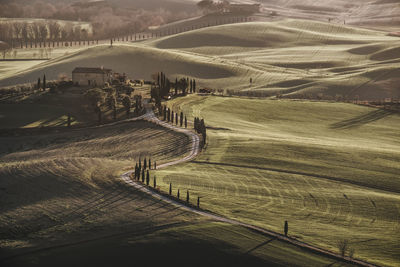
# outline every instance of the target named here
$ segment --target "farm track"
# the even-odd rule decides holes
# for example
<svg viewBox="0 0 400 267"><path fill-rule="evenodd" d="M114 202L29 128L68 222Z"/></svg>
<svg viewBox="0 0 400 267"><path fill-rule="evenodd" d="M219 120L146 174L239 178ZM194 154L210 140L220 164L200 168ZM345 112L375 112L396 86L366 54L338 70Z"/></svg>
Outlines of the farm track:
<svg viewBox="0 0 400 267"><path fill-rule="evenodd" d="M217 221L231 224L241 226L264 235L267 235L273 238L313 252L322 255L349 263L361 266L376 266L376 265L360 260L340 255L331 251L327 250L302 242L294 238L291 238L270 230L224 217L209 211L205 211L179 202L170 197L155 190L153 190L141 183L135 181L130 178L133 172L132 170L122 174L121 179L130 186L134 187L134 188L155 198L179 208ZM192 143L192 148L189 154L181 159L165 163L156 167L159 169L178 164L189 161L195 158L199 152L199 136L189 130L177 127L162 121L157 118L151 109L149 104L146 103L146 114L133 120L143 119L154 123L175 131L183 133L191 137ZM255 168L259 170L264 168Z"/></svg>

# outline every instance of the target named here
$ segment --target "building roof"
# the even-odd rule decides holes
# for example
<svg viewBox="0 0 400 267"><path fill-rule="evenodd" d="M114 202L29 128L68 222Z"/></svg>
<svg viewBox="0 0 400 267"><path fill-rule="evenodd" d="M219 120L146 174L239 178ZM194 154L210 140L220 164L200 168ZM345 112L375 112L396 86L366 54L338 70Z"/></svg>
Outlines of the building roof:
<svg viewBox="0 0 400 267"><path fill-rule="evenodd" d="M99 68L91 68L81 67L77 67L71 72L74 73L91 73L106 74L111 72L111 69Z"/></svg>

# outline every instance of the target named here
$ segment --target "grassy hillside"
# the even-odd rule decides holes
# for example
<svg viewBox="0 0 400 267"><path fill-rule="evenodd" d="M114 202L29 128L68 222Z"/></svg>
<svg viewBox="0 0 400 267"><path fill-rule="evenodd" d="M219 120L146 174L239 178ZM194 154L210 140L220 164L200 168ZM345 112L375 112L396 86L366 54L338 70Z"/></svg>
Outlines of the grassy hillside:
<svg viewBox="0 0 400 267"><path fill-rule="evenodd" d="M204 152L193 162L157 171L157 177L162 177L163 190L168 190L169 183L184 192L189 189L193 197L200 196L203 207L227 216L282 232L284 220L289 220L289 235L313 244L337 251L337 241L348 238L351 247L355 249L355 256L382 265L396 266L399 238L396 234L399 230L400 172L399 114L348 104L317 102L265 100L213 97L188 96L168 103L175 111L180 109L191 118L198 116L206 120L208 143Z"/></svg>
<svg viewBox="0 0 400 267"><path fill-rule="evenodd" d="M131 77L150 79L151 74L162 70L173 79L176 76L189 76L197 79L200 86L205 86L215 89L228 89L239 92L251 91L271 95L281 93L287 96L296 97L363 99L382 99L387 97L400 98L399 77L400 60L399 55L400 41L399 37L389 37L383 32L359 29L336 24L299 20L279 20L281 21L243 23L211 27L129 45L116 45L111 48L107 44L78 51L49 61L17 74L11 71L5 72L0 80L1 86L34 81L44 73L51 79L56 79L60 73L69 75L75 66L105 66L119 72L125 72ZM249 83L251 77L254 83Z"/></svg>
<svg viewBox="0 0 400 267"><path fill-rule="evenodd" d="M182 220L185 216L170 208L129 188L118 177L124 169L131 168L137 158L151 155L153 159L161 163L181 156L188 151L189 141L186 136L169 131L146 122L131 122L112 126L97 127L50 134L0 138L0 186L2 193L0 197L2 204L0 210L0 246L5 255L33 247L40 247L49 242L81 238L91 232L92 237L104 230L112 232L118 229L126 229L133 225L154 226L165 222L169 223Z"/></svg>
<svg viewBox="0 0 400 267"><path fill-rule="evenodd" d="M136 158L150 156L159 163L182 157L190 147L186 136L143 121L68 131L63 133L0 138L0 200L2 204L0 208L0 266L11 266L62 266L95 264L99 266L130 262L146 264L158 264L167 257L172 257L170 262L195 261L193 266L216 265L228 262L230 266L241 266L245 263L250 263L254 266L284 266L288 264L298 266L323 265L344 266L331 259L310 253L287 244L236 226L213 222L159 201L127 186L119 177L122 171L132 167Z"/></svg>

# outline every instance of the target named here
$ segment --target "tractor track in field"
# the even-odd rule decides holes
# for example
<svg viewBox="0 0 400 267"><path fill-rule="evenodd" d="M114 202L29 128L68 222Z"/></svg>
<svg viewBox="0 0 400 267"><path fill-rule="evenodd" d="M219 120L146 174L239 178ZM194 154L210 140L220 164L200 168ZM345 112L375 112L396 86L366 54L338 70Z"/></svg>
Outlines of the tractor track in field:
<svg viewBox="0 0 400 267"><path fill-rule="evenodd" d="M199 164L205 164L221 166L226 166L242 168L261 170L290 174L299 175L316 178L321 178L327 180L341 182L366 188L373 189L381 190L386 192L399 194L400 192L399 190L389 188L385 187L369 185L361 182L354 181L341 177L337 177L317 174L313 173L309 173L300 171L295 171L283 169L268 167L262 167L247 165L236 164L219 162L197 161L192 161L192 163Z"/></svg>
<svg viewBox="0 0 400 267"><path fill-rule="evenodd" d="M214 213L197 208L191 205L188 205L181 201L179 201L168 195L164 194L130 178L131 174L135 171L131 170L122 174L121 178L125 183L134 188L155 198L179 208L217 221L231 224L241 226L256 232L293 245L312 252L345 262L361 266L367 266L371 267L375 265L362 260L354 259L350 257L340 255L334 252L317 247L267 229L263 228L236 220L230 219ZM185 134L191 138L192 146L188 155L181 159L165 163L156 167L159 169L189 161L195 158L198 154L200 150L199 148L200 140L199 136L190 130L171 125L158 119L153 112L150 105L146 103L146 114L143 115L137 118L131 119L131 121L138 120L145 120L175 131Z"/></svg>

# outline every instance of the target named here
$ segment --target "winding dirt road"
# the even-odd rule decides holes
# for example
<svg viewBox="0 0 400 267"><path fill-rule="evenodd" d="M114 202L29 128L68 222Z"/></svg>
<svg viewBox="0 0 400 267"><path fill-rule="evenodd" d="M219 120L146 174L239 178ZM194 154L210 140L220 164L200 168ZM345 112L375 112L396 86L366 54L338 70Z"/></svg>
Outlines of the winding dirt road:
<svg viewBox="0 0 400 267"><path fill-rule="evenodd" d="M314 246L269 230L256 226L231 219L209 212L201 210L177 201L152 189L137 181L131 180L130 175L135 171L131 170L122 174L121 179L129 185L155 198L185 210L207 217L216 221L237 225L253 230L260 233L265 234L280 240L291 244L311 251L326 256L352 264L371 267L376 265L363 261L340 255L331 251L319 248ZM199 145L200 139L198 135L188 129L180 128L160 120L156 117L150 105L146 103L146 114L130 120L145 120L172 130L186 134L191 138L192 146L189 154L183 158L157 166L157 170L163 168L173 165L189 161L195 158L199 152Z"/></svg>

